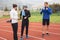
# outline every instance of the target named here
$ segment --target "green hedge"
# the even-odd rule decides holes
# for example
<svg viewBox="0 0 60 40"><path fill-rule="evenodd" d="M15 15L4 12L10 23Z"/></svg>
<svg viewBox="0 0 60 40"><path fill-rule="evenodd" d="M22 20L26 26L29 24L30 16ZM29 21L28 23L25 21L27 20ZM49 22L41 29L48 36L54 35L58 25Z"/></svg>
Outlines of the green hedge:
<svg viewBox="0 0 60 40"><path fill-rule="evenodd" d="M41 15L39 11L36 11L32 12L31 10L31 15L34 16L40 16ZM60 12L56 12L58 13L53 13L52 16L60 16Z"/></svg>

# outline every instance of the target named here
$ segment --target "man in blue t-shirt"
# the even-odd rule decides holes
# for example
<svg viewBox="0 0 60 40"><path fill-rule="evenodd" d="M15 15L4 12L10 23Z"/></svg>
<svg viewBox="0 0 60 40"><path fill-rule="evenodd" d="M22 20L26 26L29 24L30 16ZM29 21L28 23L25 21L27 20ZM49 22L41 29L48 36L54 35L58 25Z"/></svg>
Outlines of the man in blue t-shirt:
<svg viewBox="0 0 60 40"><path fill-rule="evenodd" d="M42 8L41 13L42 15L43 13L43 20L42 25L43 23L42 32L42 37L44 37L45 33L48 35L48 31L50 22L50 15L52 14L52 10L49 6L48 2L45 2L44 5L46 7ZM48 27L45 27L46 26Z"/></svg>

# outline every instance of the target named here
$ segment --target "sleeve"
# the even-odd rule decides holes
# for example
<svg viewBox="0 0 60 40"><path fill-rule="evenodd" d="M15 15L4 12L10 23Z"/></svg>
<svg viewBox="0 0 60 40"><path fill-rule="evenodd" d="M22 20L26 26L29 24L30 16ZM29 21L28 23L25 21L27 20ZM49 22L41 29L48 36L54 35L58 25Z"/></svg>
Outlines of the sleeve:
<svg viewBox="0 0 60 40"><path fill-rule="evenodd" d="M50 14L52 14L52 9L51 8L46 11Z"/></svg>
<svg viewBox="0 0 60 40"><path fill-rule="evenodd" d="M43 9L41 9L40 12L41 15L43 13Z"/></svg>
<svg viewBox="0 0 60 40"><path fill-rule="evenodd" d="M31 17L31 14L29 10L28 13L28 17Z"/></svg>
<svg viewBox="0 0 60 40"><path fill-rule="evenodd" d="M18 12L12 11L10 13L10 18L16 20L18 19L18 14L14 14Z"/></svg>
<svg viewBox="0 0 60 40"><path fill-rule="evenodd" d="M11 10L10 14L10 18L13 19L14 17L13 16L13 12Z"/></svg>
<svg viewBox="0 0 60 40"><path fill-rule="evenodd" d="M22 17L22 10L20 13L20 20Z"/></svg>

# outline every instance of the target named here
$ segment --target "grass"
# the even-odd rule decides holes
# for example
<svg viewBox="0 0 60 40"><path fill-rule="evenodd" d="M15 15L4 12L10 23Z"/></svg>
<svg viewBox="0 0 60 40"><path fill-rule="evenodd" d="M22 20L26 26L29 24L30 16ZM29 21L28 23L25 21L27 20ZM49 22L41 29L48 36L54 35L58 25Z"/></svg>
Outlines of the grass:
<svg viewBox="0 0 60 40"><path fill-rule="evenodd" d="M9 16L4 16L0 17L0 19L5 18L9 18Z"/></svg>
<svg viewBox="0 0 60 40"><path fill-rule="evenodd" d="M35 12L31 12L31 16L29 20L31 21L29 22L42 22L42 15L40 15L40 12L36 11ZM59 14L60 14L60 13L55 13L56 14L52 14L50 20L52 23L60 23L60 18L59 20L60 16ZM0 18L0 19L3 18L9 18L9 16L4 16Z"/></svg>
<svg viewBox="0 0 60 40"><path fill-rule="evenodd" d="M30 22L42 22L42 16L33 16L30 18ZM60 18L59 20L60 16L51 16L50 20L52 24L53 23L60 23Z"/></svg>
<svg viewBox="0 0 60 40"><path fill-rule="evenodd" d="M60 16L51 16L51 22L56 23L60 23L60 18L59 20Z"/></svg>
<svg viewBox="0 0 60 40"><path fill-rule="evenodd" d="M31 16L29 20L31 21L29 22L42 22L42 16L41 15L39 16ZM59 20L60 16L51 16L50 21L53 23L60 23L60 18ZM9 16L4 16L1 18L0 19L5 18L9 18Z"/></svg>

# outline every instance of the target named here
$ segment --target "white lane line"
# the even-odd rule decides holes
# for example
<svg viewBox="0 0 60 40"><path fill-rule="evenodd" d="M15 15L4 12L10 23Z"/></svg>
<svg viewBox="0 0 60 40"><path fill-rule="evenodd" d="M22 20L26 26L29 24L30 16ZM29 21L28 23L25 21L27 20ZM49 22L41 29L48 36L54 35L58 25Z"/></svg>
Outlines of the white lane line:
<svg viewBox="0 0 60 40"><path fill-rule="evenodd" d="M49 29L60 30L60 28L56 28L50 27ZM33 28L37 27L38 29L38 27L41 28L43 27L41 26L37 26L39 27L35 26L31 26L30 29L32 27Z"/></svg>
<svg viewBox="0 0 60 40"><path fill-rule="evenodd" d="M51 29L60 30L60 28L55 28L51 27L48 29ZM6 27L10 28L12 26L8 27L10 26L4 26L2 27ZM31 26L34 28L36 27ZM38 27L41 28L43 27Z"/></svg>
<svg viewBox="0 0 60 40"><path fill-rule="evenodd" d="M29 36L34 38L36 39L43 40L47 40L45 39L44 39L37 37L29 35ZM0 29L0 31L10 32L13 33L12 31L4 30ZM20 34L22 33L17 33ZM25 34L24 33L24 35L25 35Z"/></svg>
<svg viewBox="0 0 60 40"><path fill-rule="evenodd" d="M6 38L0 37L0 39L4 40L8 40Z"/></svg>
<svg viewBox="0 0 60 40"><path fill-rule="evenodd" d="M34 30L30 29L29 30L37 32L43 32L39 30ZM60 35L60 33L56 33L50 32L49 33L57 35ZM6 27L7 27L7 26L6 25Z"/></svg>
<svg viewBox="0 0 60 40"><path fill-rule="evenodd" d="M33 30L35 29L31 30L33 29L29 29L30 31L37 32L43 32L39 30ZM60 33L49 32L49 33L57 35L60 35Z"/></svg>
<svg viewBox="0 0 60 40"><path fill-rule="evenodd" d="M49 27L51 28L49 29L53 29L60 30L60 28ZM38 26L36 27L42 28L42 26ZM30 26L34 28L37 26ZM6 26L3 27L10 27L6 25Z"/></svg>
<svg viewBox="0 0 60 40"><path fill-rule="evenodd" d="M28 35L30 36L28 37L30 37L42 40L47 40L45 39L36 37Z"/></svg>
<svg viewBox="0 0 60 40"><path fill-rule="evenodd" d="M30 29L28 30L39 32L43 32L39 30L34 30ZM49 33L57 35L60 35L60 33L56 33L50 32ZM7 27L7 26L6 25L6 27Z"/></svg>
<svg viewBox="0 0 60 40"><path fill-rule="evenodd" d="M41 32L43 31L37 30L28 29L35 32ZM60 35L60 33L56 33L50 32L49 33L57 35Z"/></svg>

